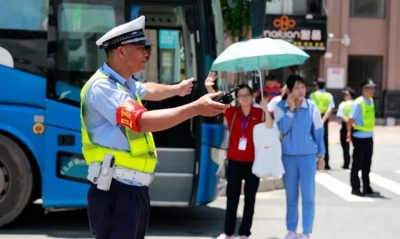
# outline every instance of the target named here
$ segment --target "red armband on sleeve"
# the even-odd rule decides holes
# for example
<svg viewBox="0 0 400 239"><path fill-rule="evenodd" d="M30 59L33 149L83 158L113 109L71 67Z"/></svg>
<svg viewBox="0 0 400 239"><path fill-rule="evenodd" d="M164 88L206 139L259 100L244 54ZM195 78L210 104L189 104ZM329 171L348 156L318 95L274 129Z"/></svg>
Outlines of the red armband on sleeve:
<svg viewBox="0 0 400 239"><path fill-rule="evenodd" d="M133 100L127 100L117 107L116 116L117 125L118 124L127 127L137 132L139 132L139 128L137 124L137 120L141 118L143 112L145 112L148 110L144 107L138 104Z"/></svg>

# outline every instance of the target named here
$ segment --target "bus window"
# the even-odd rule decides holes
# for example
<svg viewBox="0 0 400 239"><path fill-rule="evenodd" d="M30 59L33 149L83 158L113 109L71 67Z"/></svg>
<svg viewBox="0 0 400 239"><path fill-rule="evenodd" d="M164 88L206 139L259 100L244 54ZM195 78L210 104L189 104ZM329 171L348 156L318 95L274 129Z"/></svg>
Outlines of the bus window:
<svg viewBox="0 0 400 239"><path fill-rule="evenodd" d="M168 85L177 84L183 80L193 77L197 79L196 70L196 47L194 25L192 17L192 7L188 6L160 5L143 4L139 6L136 2L129 6L130 12L127 17L126 21L130 21L142 15L146 17L146 25L145 34L148 41L152 44L151 49L151 54L147 63L144 71L134 74L134 78L142 82L155 82ZM153 133L157 147L176 148L182 148L189 149L195 147L195 139L193 136L194 128L193 121L189 120L177 126L167 130ZM148 110L162 109L175 107L189 103L193 100L192 95L188 95L184 97L177 96L157 102L145 102ZM170 140L170 135L176 135L176 140Z"/></svg>
<svg viewBox="0 0 400 239"><path fill-rule="evenodd" d="M76 102L80 101L79 93L82 86L87 80L101 65L105 60L105 56L104 51L98 48L95 43L98 38L111 29L116 26L115 14L112 6L105 5L83 4L63 3L58 6L58 36L56 58L56 76L57 80L55 92L58 97L62 99L65 98Z"/></svg>
<svg viewBox="0 0 400 239"><path fill-rule="evenodd" d="M12 1L2 1L2 6L0 9L0 29L25 30L46 30L47 25L48 3L49 0L14 0Z"/></svg>
<svg viewBox="0 0 400 239"><path fill-rule="evenodd" d="M131 5L129 19L132 20L143 14L146 18L146 26L145 33L146 37L151 44L151 55L144 71L134 74L135 79L144 82L156 82L164 84L175 84L181 81L195 76L196 63L195 56L194 34L188 29L193 27L188 25L191 16L190 11L186 10L192 8L178 7L174 7L150 5ZM161 13L159 9L164 9Z"/></svg>

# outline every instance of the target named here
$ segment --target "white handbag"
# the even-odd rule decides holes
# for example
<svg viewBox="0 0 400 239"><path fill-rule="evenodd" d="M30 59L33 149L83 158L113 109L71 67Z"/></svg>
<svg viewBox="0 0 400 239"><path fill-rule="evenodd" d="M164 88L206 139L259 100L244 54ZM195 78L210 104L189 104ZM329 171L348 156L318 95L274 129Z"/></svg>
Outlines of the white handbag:
<svg viewBox="0 0 400 239"><path fill-rule="evenodd" d="M255 159L252 168L252 173L261 178L270 177L278 177L284 174L285 172L282 161L282 150L280 138L280 133L275 123L273 128L267 128L264 122L258 124L254 126L253 131L253 140L255 148Z"/></svg>

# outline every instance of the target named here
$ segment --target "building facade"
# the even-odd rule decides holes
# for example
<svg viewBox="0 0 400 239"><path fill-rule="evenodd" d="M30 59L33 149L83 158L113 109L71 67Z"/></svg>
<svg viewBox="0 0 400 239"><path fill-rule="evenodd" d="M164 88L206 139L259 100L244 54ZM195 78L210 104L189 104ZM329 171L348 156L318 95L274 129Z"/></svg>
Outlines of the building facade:
<svg viewBox="0 0 400 239"><path fill-rule="evenodd" d="M400 15L400 1L396 0L278 0L267 3L265 27L264 36L268 37L284 39L289 41L305 50L311 57L301 66L271 71L280 81L284 81L289 74L296 72L300 74L305 78L310 92L312 88L312 81L319 77L325 78L327 82L327 89L335 95L336 106L342 99L341 90L348 85L354 88L358 94L362 93L359 85L361 81L370 78L377 84L375 99L377 117L395 117L400 118L400 61Z"/></svg>

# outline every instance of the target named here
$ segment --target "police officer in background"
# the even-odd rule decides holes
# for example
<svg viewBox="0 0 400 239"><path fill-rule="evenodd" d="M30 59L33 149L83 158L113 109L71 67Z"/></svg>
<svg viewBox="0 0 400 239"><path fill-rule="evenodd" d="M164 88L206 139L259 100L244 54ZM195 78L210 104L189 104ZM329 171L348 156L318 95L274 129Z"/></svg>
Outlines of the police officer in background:
<svg viewBox="0 0 400 239"><path fill-rule="evenodd" d="M375 125L375 110L373 98L376 84L369 78L361 83L362 92L362 96L355 99L351 109L347 125L347 131L348 129L347 138L348 142L352 141L354 149L353 150L353 160L351 170L350 180L352 189L351 194L359 196L363 196L366 194L376 194L370 186L370 182L369 175L371 166L373 151L373 132ZM358 174L360 170L362 171L363 191L360 191L360 180Z"/></svg>
<svg viewBox="0 0 400 239"><path fill-rule="evenodd" d="M91 231L99 239L143 239L146 233L150 212L150 201L148 193L148 188L153 180L155 167L157 163L157 154L151 132L167 129L197 115L208 116L215 116L225 111L229 106L211 100L219 94L208 94L189 104L174 108L160 110L148 111L141 105L141 100L160 100L177 95L183 96L190 93L192 89L192 80L186 80L177 85L170 86L153 83L141 83L130 77L135 73L144 69L146 62L147 52L145 48L146 40L144 33L145 17L141 16L133 21L116 27L108 32L95 43L106 52L107 60L89 80L82 89L81 94L82 150L86 161L89 165L88 178L92 183L88 192L88 214Z"/></svg>
<svg viewBox="0 0 400 239"><path fill-rule="evenodd" d="M328 128L329 118L331 115L335 106L334 100L332 94L328 92L327 93L325 88L326 84L325 80L323 78L319 78L314 82L315 86L315 90L314 92L310 94L309 99L313 100L316 104L318 108L321 113L322 121L324 125L324 133L325 155L325 170L329 170L330 169L329 160L329 146L328 142L329 138L328 133Z"/></svg>
<svg viewBox="0 0 400 239"><path fill-rule="evenodd" d="M342 91L344 95L344 101L340 104L338 108L337 117L341 118L342 122L342 126L340 130L340 140L343 152L344 163L342 167L344 169L349 169L350 161L350 144L347 140L347 124L355 95L355 91L350 87L348 87Z"/></svg>

